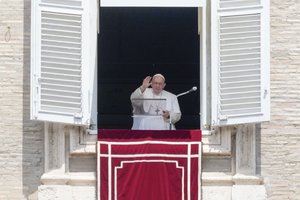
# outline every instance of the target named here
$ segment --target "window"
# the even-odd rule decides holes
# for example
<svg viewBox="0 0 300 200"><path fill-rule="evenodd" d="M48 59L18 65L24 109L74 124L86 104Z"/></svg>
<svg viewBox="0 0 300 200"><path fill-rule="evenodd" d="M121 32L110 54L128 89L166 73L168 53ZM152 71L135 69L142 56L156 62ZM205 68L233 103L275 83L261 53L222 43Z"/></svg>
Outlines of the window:
<svg viewBox="0 0 300 200"><path fill-rule="evenodd" d="M100 12L100 28L98 50L99 48L98 56L98 126L100 128L126 128L130 129L132 125L132 114L131 103L129 97L134 90L139 87L142 81L146 76L161 73L166 76L166 90L176 94L184 92L195 86L199 87L199 68L200 68L198 24L198 8L190 8L167 7L159 8L136 7L101 7ZM178 98L182 114L182 119L176 125L177 129L200 128L200 118L199 114L200 110L199 91Z"/></svg>
<svg viewBox="0 0 300 200"><path fill-rule="evenodd" d="M199 70L201 74L200 84L201 110L201 127L217 126L256 122L268 120L270 116L269 103L270 99L269 82L269 1L230 1L221 0L217 1L211 1L210 12L206 12L206 1L197 2L189 1L171 1L161 7L171 6L180 7L203 7L199 13L203 23L200 29L200 65ZM82 125L96 124L97 106L96 90L97 84L97 30L98 26L97 17L99 4L97 0L92 1L74 0L41 0L32 2L31 73L31 119ZM110 6L108 2L112 2L112 7L120 4L115 0L108 1L101 1L102 5ZM135 1L121 1L131 5ZM140 6L149 6L146 0ZM157 1L157 7L161 3ZM206 13L210 13L209 17Z"/></svg>

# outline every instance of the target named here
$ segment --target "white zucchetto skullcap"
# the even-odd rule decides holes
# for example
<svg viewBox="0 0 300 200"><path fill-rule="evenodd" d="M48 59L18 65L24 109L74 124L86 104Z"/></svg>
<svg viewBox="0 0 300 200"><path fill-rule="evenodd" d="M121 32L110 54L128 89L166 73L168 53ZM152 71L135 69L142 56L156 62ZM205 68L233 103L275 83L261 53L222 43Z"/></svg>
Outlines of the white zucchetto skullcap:
<svg viewBox="0 0 300 200"><path fill-rule="evenodd" d="M155 77L159 77L162 78L165 82L165 77L161 74L158 73L158 74L153 75L153 79Z"/></svg>

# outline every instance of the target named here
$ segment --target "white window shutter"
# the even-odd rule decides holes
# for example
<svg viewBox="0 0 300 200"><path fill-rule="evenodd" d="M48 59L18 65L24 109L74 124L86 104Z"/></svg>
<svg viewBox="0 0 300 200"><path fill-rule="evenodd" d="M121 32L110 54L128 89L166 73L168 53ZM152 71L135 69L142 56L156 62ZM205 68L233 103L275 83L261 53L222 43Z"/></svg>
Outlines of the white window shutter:
<svg viewBox="0 0 300 200"><path fill-rule="evenodd" d="M32 2L31 58L31 119L53 122L57 122L80 125L89 125L96 122L91 116L96 116L92 113L98 111L94 109L95 76L96 64L97 26L96 22L97 18L97 8L91 1L79 0L38 0Z"/></svg>
<svg viewBox="0 0 300 200"><path fill-rule="evenodd" d="M231 125L245 123L255 123L269 120L270 116L269 55L269 0L230 0L217 0L211 2L211 68L211 106L211 122L212 126Z"/></svg>

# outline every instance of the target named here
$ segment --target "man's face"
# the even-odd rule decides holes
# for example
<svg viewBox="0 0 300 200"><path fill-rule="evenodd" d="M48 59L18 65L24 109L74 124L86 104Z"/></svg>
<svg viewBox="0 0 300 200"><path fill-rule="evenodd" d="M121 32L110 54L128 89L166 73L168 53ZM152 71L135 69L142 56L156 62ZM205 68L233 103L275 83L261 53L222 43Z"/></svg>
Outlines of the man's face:
<svg viewBox="0 0 300 200"><path fill-rule="evenodd" d="M151 86L153 88L153 92L156 94L158 94L164 89L165 85L164 79L158 76L156 76L152 79Z"/></svg>

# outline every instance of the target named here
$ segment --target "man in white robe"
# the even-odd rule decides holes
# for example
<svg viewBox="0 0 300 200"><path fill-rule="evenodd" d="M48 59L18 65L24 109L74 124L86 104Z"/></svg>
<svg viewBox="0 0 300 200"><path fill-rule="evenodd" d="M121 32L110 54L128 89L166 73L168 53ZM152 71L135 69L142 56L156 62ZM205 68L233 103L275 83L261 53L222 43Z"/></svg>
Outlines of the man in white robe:
<svg viewBox="0 0 300 200"><path fill-rule="evenodd" d="M175 130L175 123L179 121L181 117L181 113L178 101L177 96L169 92L164 90L164 88L166 85L165 81L165 77L161 74L156 74L152 77L148 75L143 81L142 85L134 91L131 95L131 100L133 107L134 111L134 121L132 129L149 130ZM138 113L141 115L136 115Z"/></svg>

